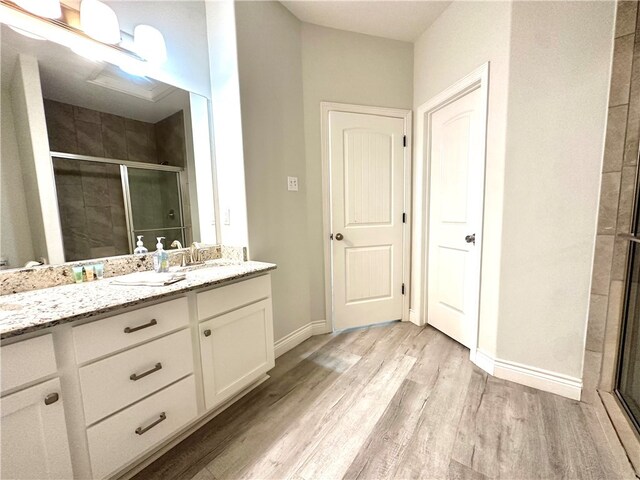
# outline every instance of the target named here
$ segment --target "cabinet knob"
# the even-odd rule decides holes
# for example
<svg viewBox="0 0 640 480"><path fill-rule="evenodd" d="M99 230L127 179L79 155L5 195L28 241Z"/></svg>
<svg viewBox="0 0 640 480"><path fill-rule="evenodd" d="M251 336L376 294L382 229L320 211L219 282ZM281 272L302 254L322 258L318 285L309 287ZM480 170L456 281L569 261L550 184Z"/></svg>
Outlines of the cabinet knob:
<svg viewBox="0 0 640 480"><path fill-rule="evenodd" d="M51 393L46 396L44 400L45 405L50 405L58 401L59 399L59 394L57 393Z"/></svg>
<svg viewBox="0 0 640 480"><path fill-rule="evenodd" d="M209 337L211 334L211 330L209 329L205 329L203 333L205 337Z"/></svg>

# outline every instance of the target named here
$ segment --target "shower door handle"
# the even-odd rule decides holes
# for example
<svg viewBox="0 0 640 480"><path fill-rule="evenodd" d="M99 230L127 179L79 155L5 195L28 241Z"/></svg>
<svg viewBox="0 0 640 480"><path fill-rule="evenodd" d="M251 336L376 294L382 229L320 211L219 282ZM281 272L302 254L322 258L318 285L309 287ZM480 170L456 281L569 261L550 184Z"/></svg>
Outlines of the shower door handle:
<svg viewBox="0 0 640 480"><path fill-rule="evenodd" d="M624 233L620 233L622 234L618 234L618 237L624 239L631 241L631 242L640 243L640 237L630 234Z"/></svg>

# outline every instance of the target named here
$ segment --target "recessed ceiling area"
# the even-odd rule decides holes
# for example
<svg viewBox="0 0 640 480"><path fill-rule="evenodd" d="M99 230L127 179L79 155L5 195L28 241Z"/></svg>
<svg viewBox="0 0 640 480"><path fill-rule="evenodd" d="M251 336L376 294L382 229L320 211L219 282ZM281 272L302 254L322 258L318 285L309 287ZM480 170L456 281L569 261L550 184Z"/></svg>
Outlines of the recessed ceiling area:
<svg viewBox="0 0 640 480"><path fill-rule="evenodd" d="M422 34L451 3L451 1L355 1L312 0L310 1L280 1L283 5L301 21L332 28L409 42L413 42Z"/></svg>

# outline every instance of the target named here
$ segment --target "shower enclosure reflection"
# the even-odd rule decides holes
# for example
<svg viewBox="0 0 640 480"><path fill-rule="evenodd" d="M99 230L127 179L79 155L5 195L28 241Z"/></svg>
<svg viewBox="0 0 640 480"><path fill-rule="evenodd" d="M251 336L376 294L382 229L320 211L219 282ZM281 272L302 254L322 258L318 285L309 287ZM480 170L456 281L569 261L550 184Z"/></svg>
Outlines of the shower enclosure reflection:
<svg viewBox="0 0 640 480"><path fill-rule="evenodd" d="M185 246L194 241L216 244L215 200L211 150L208 99L150 78L133 76L108 63L91 61L58 44L28 38L2 25L1 59L2 65L2 173L0 180L3 197L1 208L0 255L3 265L17 269L34 260L51 264L133 253L137 235L143 235L145 246L151 251L155 250L156 237L165 237L167 249L175 239Z"/></svg>

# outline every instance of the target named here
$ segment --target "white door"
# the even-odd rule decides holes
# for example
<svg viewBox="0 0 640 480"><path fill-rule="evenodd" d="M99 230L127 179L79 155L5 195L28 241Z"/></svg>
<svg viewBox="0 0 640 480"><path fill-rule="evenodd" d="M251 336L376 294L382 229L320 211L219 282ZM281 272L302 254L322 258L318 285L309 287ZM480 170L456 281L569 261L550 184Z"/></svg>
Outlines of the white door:
<svg viewBox="0 0 640 480"><path fill-rule="evenodd" d="M7 479L68 479L73 478L63 405L60 396L60 382L57 378L4 397L0 401L1 418L0 423L1 449L0 478Z"/></svg>
<svg viewBox="0 0 640 480"><path fill-rule="evenodd" d="M476 89L432 114L429 193L428 254L428 323L467 347L471 347L475 340L479 303L480 261L480 245L482 228L484 174L484 150L481 135L484 119L481 115L482 109L480 89Z"/></svg>
<svg viewBox="0 0 640 480"><path fill-rule="evenodd" d="M401 118L331 111L329 115L329 146L332 246L332 276L334 315L334 329L342 329L402 319L404 172L404 149L405 121Z"/></svg>

